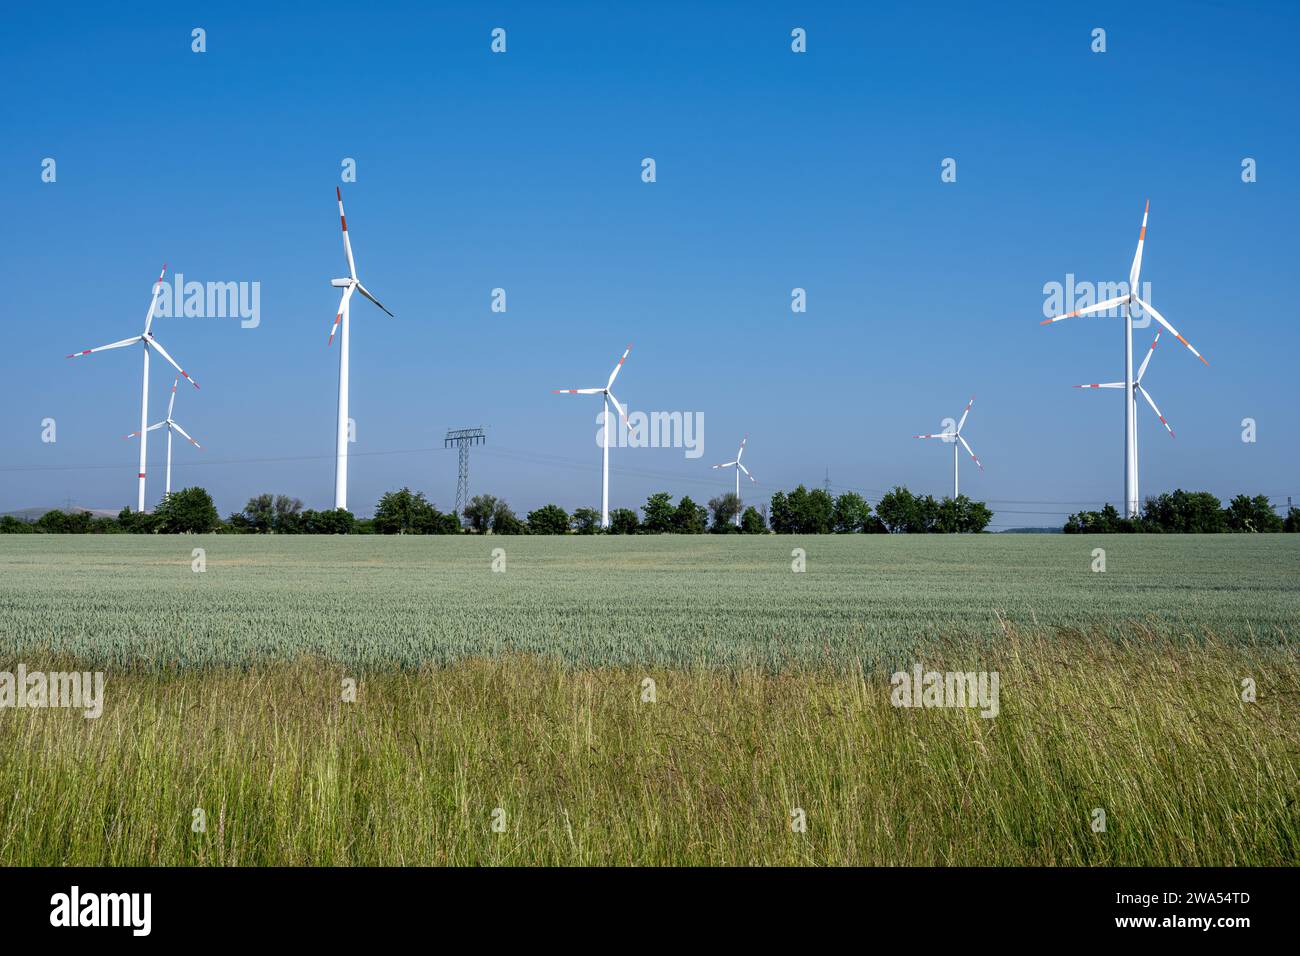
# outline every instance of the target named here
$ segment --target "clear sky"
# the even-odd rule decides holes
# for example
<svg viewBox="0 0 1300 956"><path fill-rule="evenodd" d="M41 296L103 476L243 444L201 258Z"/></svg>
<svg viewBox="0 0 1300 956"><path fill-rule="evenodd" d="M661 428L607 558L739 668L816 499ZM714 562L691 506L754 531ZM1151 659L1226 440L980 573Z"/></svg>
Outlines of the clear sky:
<svg viewBox="0 0 1300 956"><path fill-rule="evenodd" d="M331 506L338 346L325 346L338 298L328 280L346 273L334 197L345 158L356 160L356 182L342 182L360 278L397 316L393 319L357 298L352 318L352 511L368 515L381 492L408 484L447 509L455 492L456 454L441 447L447 427L486 424L489 444L472 452L471 491L503 495L521 515L542 503L599 507L598 399L552 395L551 389L601 385L627 342L635 345L614 391L631 408L704 414L704 456L673 449L613 449L611 505L635 507L660 488L702 500L732 485L708 465L732 459L742 434L761 497L802 482L877 494L898 482L940 496L952 487L948 446L915 440L977 397L965 434L986 467L962 461L962 489L996 510L995 528L1060 523L1066 512L1122 499L1122 397L1069 387L1122 377L1121 320L1089 317L1042 328L1045 283L1125 281L1146 199L1152 204L1142 273L1157 307L1211 362L1208 368L1165 335L1144 381L1178 434L1171 440L1145 405L1138 409L1142 496L1176 487L1300 497L1296 304L1298 14L1294 4L977 4L593 4L326 4L216 14L200 4L13 6L7 13L0 171L7 326L0 381L0 511L37 506L134 507L139 390L140 356L134 348L65 361L66 353L138 334L161 263L190 280L260 284L260 324L247 329L235 318L159 318L154 332L203 387L180 392L175 416L205 447L177 446L174 484L207 486L224 515L260 491L295 494L311 507ZM172 376L153 362L150 421L163 417ZM164 441L150 441L150 502L162 495ZM807 30L807 53L791 52L793 28ZM791 312L793 288L806 288L807 312ZM495 27L506 29L507 53L490 51ZM491 311L493 288L506 289L507 312ZM956 159L957 182L941 182L943 159ZM192 28L206 30L206 53L192 52ZM1257 442L1242 442L1242 419L1256 420ZM1257 161L1257 182L1241 181L1245 157ZM655 159L657 182L642 182L643 158ZM1106 52L1092 53L1094 27L1106 30ZM57 441L42 442L43 419L55 419ZM56 181L42 182L43 159L55 159ZM1152 330L1136 332L1139 358Z"/></svg>

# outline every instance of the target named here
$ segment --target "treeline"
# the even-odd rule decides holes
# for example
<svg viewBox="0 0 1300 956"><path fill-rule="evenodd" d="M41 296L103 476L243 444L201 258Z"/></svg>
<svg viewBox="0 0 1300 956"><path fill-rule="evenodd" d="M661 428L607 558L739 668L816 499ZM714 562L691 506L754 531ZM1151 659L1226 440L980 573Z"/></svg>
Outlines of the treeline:
<svg viewBox="0 0 1300 956"><path fill-rule="evenodd" d="M768 507L745 506L734 493L723 494L702 505L685 495L675 502L667 492L651 494L641 509L612 509L609 529L601 529L599 511L580 507L571 514L552 503L518 517L505 500L487 494L474 497L459 515L440 511L423 493L404 488L383 494L372 518L359 519L345 509L306 510L301 500L287 495L261 494L249 499L244 508L221 520L209 494L201 487L188 488L167 495L152 514L124 510L115 518L94 516L85 512L49 511L32 523L9 516L0 519L0 533L220 533L243 534L539 534L765 534L770 530L780 534L981 532L993 516L985 505L960 495L956 500L917 496L900 486L885 495L875 510L859 493L845 492L836 497L821 489L809 490L802 485L789 492L775 492Z"/></svg>
<svg viewBox="0 0 1300 956"><path fill-rule="evenodd" d="M1179 489L1145 499L1141 516L1131 519L1123 518L1110 503L1099 511L1087 511L1069 515L1063 529L1066 534L1149 533L1257 533L1300 532L1300 509L1291 506L1285 518L1277 514L1267 496L1238 494L1225 507L1216 496L1208 492L1189 492Z"/></svg>

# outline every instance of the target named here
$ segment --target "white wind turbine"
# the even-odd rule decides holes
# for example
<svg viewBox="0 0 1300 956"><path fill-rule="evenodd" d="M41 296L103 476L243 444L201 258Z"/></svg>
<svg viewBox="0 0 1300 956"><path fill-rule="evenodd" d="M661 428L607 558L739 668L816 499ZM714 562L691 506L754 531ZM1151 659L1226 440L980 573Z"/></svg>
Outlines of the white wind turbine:
<svg viewBox="0 0 1300 956"><path fill-rule="evenodd" d="M1136 377L1133 383L1133 391L1142 395L1172 437L1176 437L1172 428L1157 406L1149 392L1141 383L1163 330L1157 332L1157 334L1140 366ZM1111 388L1118 389L1124 388L1123 382L1075 385L1074 388L1087 389Z"/></svg>
<svg viewBox="0 0 1300 956"><path fill-rule="evenodd" d="M555 394L601 394L603 398L603 428L602 449L603 453L601 526L607 528L609 524L609 438L610 424L609 403L612 402L619 412L625 427L628 422L626 410L618 401L611 391L612 387L632 347L630 343L609 376L606 386L593 388L553 390Z"/></svg>
<svg viewBox="0 0 1300 956"><path fill-rule="evenodd" d="M917 435L913 438L925 439L938 438L953 444L953 500L955 501L959 494L958 449L958 441L963 446L982 472L983 466L961 433L975 399L973 395L954 428L938 434Z"/></svg>
<svg viewBox="0 0 1300 956"><path fill-rule="evenodd" d="M722 469L732 467L736 467L735 478L735 493L738 503L740 499L740 489L739 478L742 470L752 483L756 484L756 480L741 462L748 436L744 436L740 445L736 460L711 466L715 469ZM741 514L738 506L735 521L737 526L741 526Z"/></svg>
<svg viewBox="0 0 1300 956"><path fill-rule="evenodd" d="M1116 386L1125 389L1125 428L1124 485L1125 517L1132 518L1138 516L1139 504L1136 423L1136 395L1139 390L1155 408L1154 403L1144 390L1139 389L1133 375L1132 320L1132 306L1136 305L1153 318L1183 344L1207 366L1208 362L1156 309L1137 295L1138 284L1149 206L1149 199L1145 208L1137 247L1130 271L1128 292L1124 294L1064 315L1043 320L1040 324L1047 325L1072 317L1107 311L1121 306L1124 319L1124 380Z"/></svg>
<svg viewBox="0 0 1300 956"><path fill-rule="evenodd" d="M138 475L138 513L145 510L146 455L147 443L148 387L150 352L155 350L197 389L199 385L172 358L152 334L151 327L156 306L158 291L162 286L166 268L165 263L154 286L150 305L146 316L143 334L102 346L70 354L67 358L79 357L97 352L125 347L140 343L143 351L143 364L140 435L141 439Z"/></svg>
<svg viewBox="0 0 1300 956"><path fill-rule="evenodd" d="M178 432L186 439L197 448L203 447L196 441L172 418L177 388L180 379L178 375L174 382L169 402L167 416L164 420L149 426L142 432L134 432L124 437L129 439L163 427L167 427L167 457L165 487L165 496L171 493L172 431Z"/></svg>
<svg viewBox="0 0 1300 956"><path fill-rule="evenodd" d="M358 291L391 317L393 315L358 280L346 222L340 189L336 186L343 240L349 271L349 277L332 279L330 285L343 289L338 309L327 344L332 344L336 331L340 334L340 353L336 443L335 507L346 509L347 485L348 409L349 393L349 328L350 300L354 291Z"/></svg>

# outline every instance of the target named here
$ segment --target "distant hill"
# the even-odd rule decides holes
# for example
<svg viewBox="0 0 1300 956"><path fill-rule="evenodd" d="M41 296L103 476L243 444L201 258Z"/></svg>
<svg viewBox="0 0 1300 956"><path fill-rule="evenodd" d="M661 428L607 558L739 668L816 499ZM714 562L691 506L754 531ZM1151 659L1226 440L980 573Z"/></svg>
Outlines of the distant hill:
<svg viewBox="0 0 1300 956"><path fill-rule="evenodd" d="M34 507L0 513L0 517L11 516L21 521L34 522L47 512L55 510L67 511L71 513L88 513L96 517L116 517L120 510L96 508L88 508L80 506L72 506L71 508L59 507Z"/></svg>
<svg viewBox="0 0 1300 956"><path fill-rule="evenodd" d="M1054 527L1026 527L1005 529L994 533L1007 534L1058 534L1063 533L1061 526Z"/></svg>

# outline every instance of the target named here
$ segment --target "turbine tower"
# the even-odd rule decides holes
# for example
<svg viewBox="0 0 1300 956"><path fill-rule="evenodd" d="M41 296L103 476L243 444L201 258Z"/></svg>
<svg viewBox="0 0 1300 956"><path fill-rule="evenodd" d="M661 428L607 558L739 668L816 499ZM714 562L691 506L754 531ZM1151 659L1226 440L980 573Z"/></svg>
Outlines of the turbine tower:
<svg viewBox="0 0 1300 956"><path fill-rule="evenodd" d="M336 317L326 346L331 345L337 330L340 336L340 351L336 443L335 508L346 509L347 487L348 408L349 394L349 328L350 300L354 291L358 291L391 317L391 313L359 282L349 238L340 189L336 188L344 247L350 276L331 280L331 286L343 289Z"/></svg>
<svg viewBox="0 0 1300 956"><path fill-rule="evenodd" d="M739 507L740 497L740 489L739 478L742 470L752 483L756 484L756 480L740 461L747 441L747 436L743 436L736 460L711 466L715 469L723 469L735 466L735 494L738 504L735 521L738 528L741 524L741 511Z"/></svg>
<svg viewBox="0 0 1300 956"><path fill-rule="evenodd" d="M1072 317L1107 311L1118 306L1123 313L1124 353L1124 381L1118 384L1125 392L1124 412L1125 416L1124 481L1125 517L1132 518L1138 515L1139 503L1136 423L1136 395L1139 389L1133 375L1132 320L1132 306L1137 305L1182 343L1208 367L1208 362L1156 309L1137 295L1138 283L1149 209L1149 199L1145 208L1135 255L1131 267L1127 293L1064 315L1043 320L1040 324L1047 325Z"/></svg>
<svg viewBox="0 0 1300 956"><path fill-rule="evenodd" d="M555 394L599 394L603 395L602 487L601 525L604 529L609 527L609 509L608 505L609 479L609 436L610 422L609 405L611 401L618 410L623 422L627 426L627 412L612 393L612 386L632 347L630 343L611 372L605 387L575 389L553 390Z"/></svg>
<svg viewBox="0 0 1300 956"><path fill-rule="evenodd" d="M936 438L941 439L953 445L953 500L955 501L959 494L958 441L963 446L982 472L983 466L961 433L975 399L972 396L954 429L937 434L917 435L912 437L920 439L927 439Z"/></svg>
<svg viewBox="0 0 1300 956"><path fill-rule="evenodd" d="M148 400L148 387L150 352L155 350L197 389L199 385L176 362L151 333L151 327L156 306L158 291L162 286L166 268L165 263L154 286L142 334L106 345L70 354L66 358L74 358L102 351L126 347L138 343L142 345L143 363L140 434L141 440L138 473L138 497L137 512L144 512L146 496L146 467Z"/></svg>
<svg viewBox="0 0 1300 956"><path fill-rule="evenodd" d="M172 417L176 395L177 385L181 377L177 376L174 382L170 397L166 419L150 426L142 432L134 432L124 437L128 439L138 436L143 438L144 434L162 427L167 427L167 448L165 490L164 496L171 494L172 431L178 432L186 439L197 448L203 447L189 435Z"/></svg>

